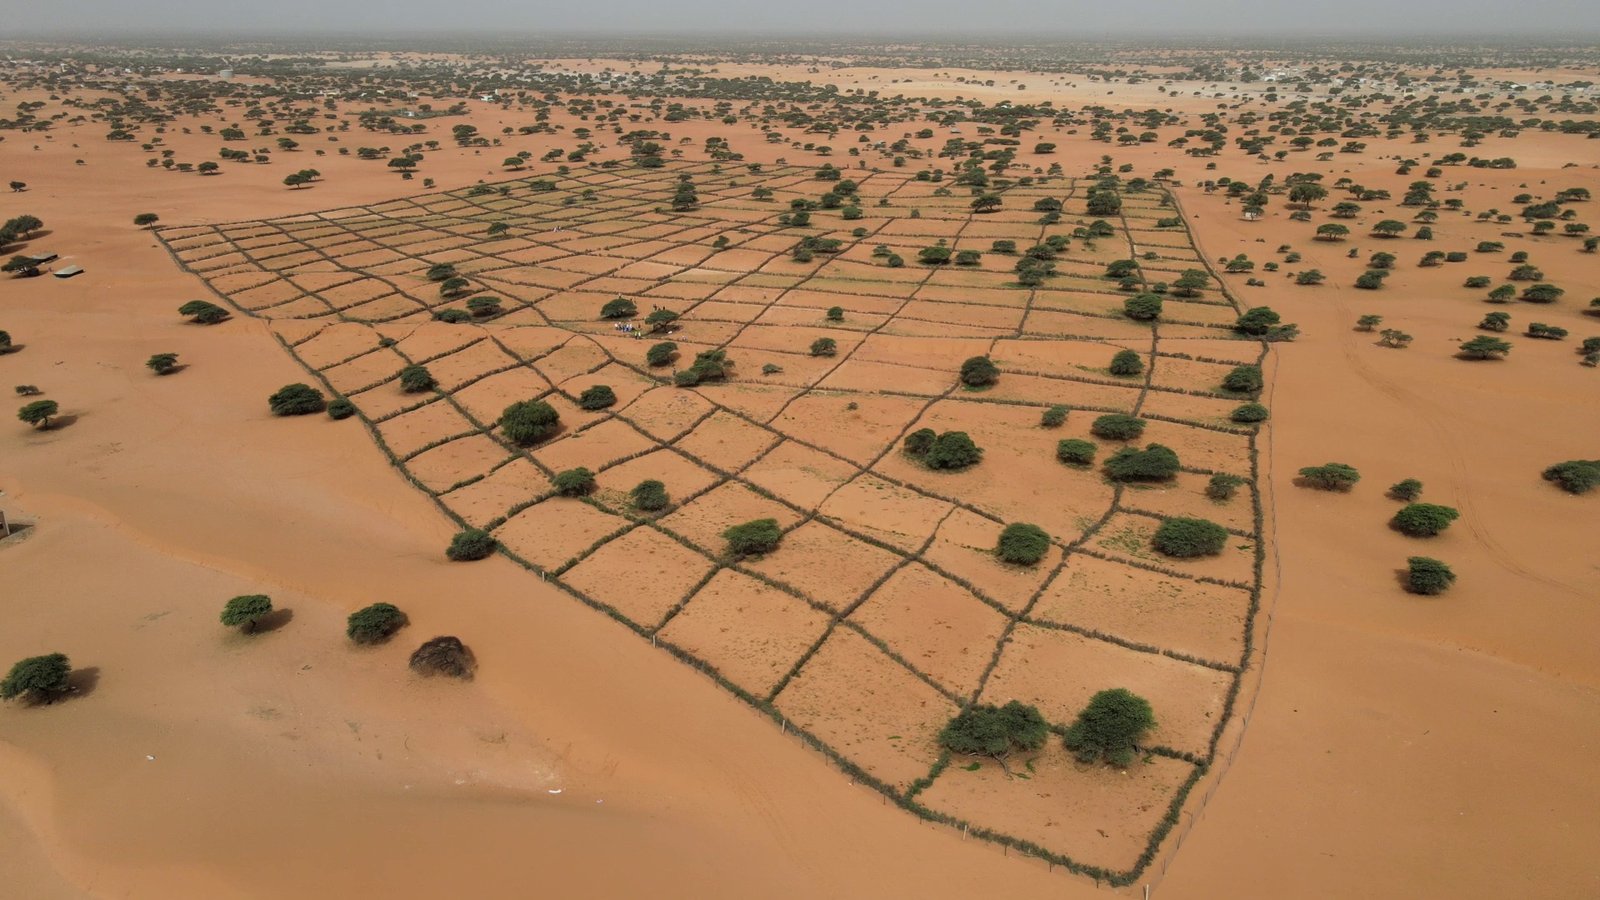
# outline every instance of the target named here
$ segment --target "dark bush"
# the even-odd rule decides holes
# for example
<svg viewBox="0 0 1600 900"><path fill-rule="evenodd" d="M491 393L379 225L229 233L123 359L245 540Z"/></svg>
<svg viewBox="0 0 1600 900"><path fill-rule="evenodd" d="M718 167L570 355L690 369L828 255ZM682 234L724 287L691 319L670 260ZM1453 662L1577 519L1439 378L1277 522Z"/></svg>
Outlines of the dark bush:
<svg viewBox="0 0 1600 900"><path fill-rule="evenodd" d="M1152 542L1156 550L1168 556L1179 558L1192 558L1219 554L1226 545L1228 533L1224 527L1204 519L1184 517L1173 517L1164 520L1155 532Z"/></svg>
<svg viewBox="0 0 1600 900"><path fill-rule="evenodd" d="M4 679L0 681L0 700L10 700L20 697L27 703L49 702L70 691L71 666L68 657L60 652L23 659L14 664Z"/></svg>
<svg viewBox="0 0 1600 900"><path fill-rule="evenodd" d="M1099 417L1093 422L1090 429L1092 434L1103 439L1127 441L1135 440L1142 436L1147 425L1143 419L1123 414L1107 414Z"/></svg>
<svg viewBox="0 0 1600 900"><path fill-rule="evenodd" d="M823 337L815 339L810 346L810 355L814 357L832 357L836 355L837 351L837 342L831 338Z"/></svg>
<svg viewBox="0 0 1600 900"><path fill-rule="evenodd" d="M504 411L500 423L506 438L516 444L525 446L536 442L554 433L559 426L559 413L551 406L540 399L512 403Z"/></svg>
<svg viewBox="0 0 1600 900"><path fill-rule="evenodd" d="M222 307L207 301L195 300L184 303L178 310L181 315L189 317L195 323L209 325L220 323L230 317L229 311Z"/></svg>
<svg viewBox="0 0 1600 900"><path fill-rule="evenodd" d="M1049 535L1042 529L1035 525L1024 523L1012 523L1003 530L999 539L996 552L1003 561L1023 565L1035 565L1048 552L1050 544Z"/></svg>
<svg viewBox="0 0 1600 900"><path fill-rule="evenodd" d="M676 343L668 341L655 344L648 349L646 355L646 364L652 367L658 367L668 365L677 357L678 346Z"/></svg>
<svg viewBox="0 0 1600 900"><path fill-rule="evenodd" d="M1307 486L1323 490L1347 492L1361 479L1357 469L1346 464L1331 462L1320 466L1305 467L1299 470L1299 474Z"/></svg>
<svg viewBox="0 0 1600 900"><path fill-rule="evenodd" d="M1141 293L1125 299L1123 305L1124 314L1129 318L1138 321L1153 321L1159 319L1162 312L1163 302L1159 295L1152 293Z"/></svg>
<svg viewBox="0 0 1600 900"><path fill-rule="evenodd" d="M1423 484L1420 480L1408 478L1394 484L1388 489L1387 494L1390 498L1406 502L1413 502L1422 494Z"/></svg>
<svg viewBox="0 0 1600 900"><path fill-rule="evenodd" d="M425 366L413 364L404 367L399 374L400 385L404 393L419 393L431 390L436 386L436 381Z"/></svg>
<svg viewBox="0 0 1600 900"><path fill-rule="evenodd" d="M1066 746L1081 763L1092 763L1103 759L1118 767L1124 767L1134 762L1138 740L1156 724L1150 704L1144 699L1124 689L1118 688L1097 692L1067 731L1064 740Z"/></svg>
<svg viewBox="0 0 1600 900"><path fill-rule="evenodd" d="M447 549L447 557L454 561L472 561L484 559L494 552L499 542L487 532L479 529L467 529L455 535Z"/></svg>
<svg viewBox="0 0 1600 900"><path fill-rule="evenodd" d="M1270 308L1264 306L1249 309L1237 318L1234 330L1245 335L1256 336L1264 335L1280 323L1280 315Z"/></svg>
<svg viewBox="0 0 1600 900"><path fill-rule="evenodd" d="M1258 366L1248 365L1234 367L1223 379L1222 386L1228 392L1254 394L1259 392L1263 386L1263 380L1261 371Z"/></svg>
<svg viewBox="0 0 1600 900"><path fill-rule="evenodd" d="M1058 442L1056 452L1058 460L1071 465L1084 466L1092 465L1097 451L1096 445L1089 441L1078 439L1066 439Z"/></svg>
<svg viewBox="0 0 1600 900"><path fill-rule="evenodd" d="M936 432L929 428L922 428L906 436L903 442L903 450L910 455L921 457L925 455L932 447L938 436Z"/></svg>
<svg viewBox="0 0 1600 900"><path fill-rule="evenodd" d="M998 379L1000 373L997 367L987 356L979 356L970 358L963 363L960 369L960 379L963 384L970 387L980 387L994 384Z"/></svg>
<svg viewBox="0 0 1600 900"><path fill-rule="evenodd" d="M649 512L658 511L666 508L670 502L670 498L664 484L657 480L645 480L633 488L630 493L631 500L634 507L640 510Z"/></svg>
<svg viewBox="0 0 1600 900"><path fill-rule="evenodd" d="M1454 583L1456 576L1448 565L1439 560L1419 556L1408 558L1407 589L1413 593L1430 596L1441 594Z"/></svg>
<svg viewBox="0 0 1600 900"><path fill-rule="evenodd" d="M566 497L578 497L586 495L595 488L595 479L593 473L585 467L577 467L557 473L552 480L555 491L558 495Z"/></svg>
<svg viewBox="0 0 1600 900"><path fill-rule="evenodd" d="M407 623L407 616L397 607L387 602L377 602L354 612L348 617L346 634L349 639L358 644L369 645L384 642Z"/></svg>
<svg viewBox="0 0 1600 900"><path fill-rule="evenodd" d="M941 470L954 470L966 468L981 461L982 451L965 432L952 431L939 434L922 460L929 468Z"/></svg>
<svg viewBox="0 0 1600 900"><path fill-rule="evenodd" d="M415 672L424 676L442 675L462 679L470 679L476 667L476 659L470 650L455 636L438 636L423 643L409 658L409 667Z"/></svg>
<svg viewBox="0 0 1600 900"><path fill-rule="evenodd" d="M148 359L146 364L155 374L165 376L177 370L178 353L156 353ZM4 350L4 345L0 343L0 350ZM0 331L0 335L5 334Z"/></svg>
<svg viewBox="0 0 1600 900"><path fill-rule="evenodd" d="M1056 428L1065 423L1070 409L1063 405L1054 405L1045 410L1041 416L1041 427L1048 428Z"/></svg>
<svg viewBox="0 0 1600 900"><path fill-rule="evenodd" d="M330 418L336 420L342 420L354 416L357 410L352 401L343 397L337 397L328 403L326 411Z"/></svg>
<svg viewBox="0 0 1600 900"><path fill-rule="evenodd" d="M1543 471L1542 478L1556 484L1564 490L1573 494L1584 494L1600 486L1600 460L1571 460L1552 465Z"/></svg>
<svg viewBox="0 0 1600 900"><path fill-rule="evenodd" d="M1107 459L1104 465L1107 476L1116 481L1156 481L1170 479L1176 475L1180 467L1179 458L1173 450L1162 445L1151 443L1143 450L1127 447L1122 448Z"/></svg>
<svg viewBox="0 0 1600 900"><path fill-rule="evenodd" d="M1265 406L1258 403L1246 403L1236 408L1230 415L1231 421L1244 424L1258 423L1266 420L1269 416L1269 410Z"/></svg>
<svg viewBox="0 0 1600 900"><path fill-rule="evenodd" d="M1141 375L1144 369L1142 356L1137 352L1132 350L1125 349L1115 353L1108 367L1111 375L1128 377Z"/></svg>
<svg viewBox="0 0 1600 900"><path fill-rule="evenodd" d="M730 556L737 557L766 554L776 549L782 539L782 532L776 520L768 518L755 520L731 527L722 533L727 542L727 551Z"/></svg>
<svg viewBox="0 0 1600 900"><path fill-rule="evenodd" d="M1434 504L1413 502L1398 511L1392 521L1395 527L1404 534L1414 537L1431 537L1443 532L1459 515L1458 511L1451 507Z"/></svg>
<svg viewBox="0 0 1600 900"><path fill-rule="evenodd" d="M1047 722L1035 707L1013 700L1002 706L976 704L959 713L941 731L938 738L940 746L954 753L1004 757L1015 750L1034 751L1043 747L1049 732Z"/></svg>
<svg viewBox="0 0 1600 900"><path fill-rule="evenodd" d="M612 406L618 401L613 389L607 385L594 385L582 392L578 397L577 404L581 409L592 411L606 408Z"/></svg>
<svg viewBox="0 0 1600 900"><path fill-rule="evenodd" d="M1211 499L1220 502L1230 500L1236 493L1238 488L1246 483L1246 479L1235 475L1224 473L1217 473L1211 477L1205 490L1206 496Z"/></svg>
<svg viewBox="0 0 1600 900"><path fill-rule="evenodd" d="M621 319L630 318L637 315L637 307L634 301L619 296L603 305L600 312L600 317L604 319Z"/></svg>
<svg viewBox="0 0 1600 900"><path fill-rule="evenodd" d="M285 386L269 397L269 408L274 416L297 416L321 412L327 407L322 392L303 383L295 383Z"/></svg>
<svg viewBox="0 0 1600 900"><path fill-rule="evenodd" d="M227 601L220 615L220 620L223 626L240 628L246 634L253 633L256 625L261 619L271 614L273 610L271 599L265 595L243 595L234 597Z"/></svg>

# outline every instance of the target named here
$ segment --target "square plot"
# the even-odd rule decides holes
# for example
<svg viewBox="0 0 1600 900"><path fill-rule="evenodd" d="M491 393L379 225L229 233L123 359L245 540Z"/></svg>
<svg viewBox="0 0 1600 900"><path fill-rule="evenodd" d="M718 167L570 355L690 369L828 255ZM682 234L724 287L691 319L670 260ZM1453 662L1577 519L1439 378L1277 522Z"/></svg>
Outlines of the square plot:
<svg viewBox="0 0 1600 900"><path fill-rule="evenodd" d="M764 456L744 472L744 477L753 484L803 508L814 509L857 474L860 470L851 464L789 439Z"/></svg>
<svg viewBox="0 0 1600 900"><path fill-rule="evenodd" d="M1233 583L1247 584L1253 581L1254 540L1230 534L1219 555L1190 558L1178 558L1165 555L1154 548L1152 538L1162 520L1148 516L1119 512L1110 518L1090 540L1088 547L1113 558L1129 560L1180 572L1187 575L1207 577Z"/></svg>
<svg viewBox="0 0 1600 900"><path fill-rule="evenodd" d="M473 435L445 443L406 461L406 470L433 491L443 491L466 480L486 473L509 456L508 450L489 437L481 435Z"/></svg>
<svg viewBox="0 0 1600 900"><path fill-rule="evenodd" d="M922 399L864 393L839 393L815 391L795 399L771 424L787 435L851 460L861 466L869 465L888 448L894 447L908 427L921 415L926 402ZM880 388L889 387L892 383L880 384Z"/></svg>
<svg viewBox="0 0 1600 900"><path fill-rule="evenodd" d="M866 591L901 562L902 558L889 551L856 539L820 522L811 521L786 534L779 551L745 563L748 568L795 588L814 601L836 612L845 612L862 599Z"/></svg>
<svg viewBox="0 0 1600 900"><path fill-rule="evenodd" d="M818 511L848 528L910 553L919 552L948 512L955 507L952 503L924 495L871 474L865 474L856 478L833 494Z"/></svg>
<svg viewBox="0 0 1600 900"><path fill-rule="evenodd" d="M630 493L634 487L647 479L663 482L672 505L684 502L720 481L719 476L670 449L664 448L648 452L597 473L598 492L595 498L608 505L640 515L651 515L633 508Z"/></svg>
<svg viewBox="0 0 1600 900"><path fill-rule="evenodd" d="M505 547L525 560L546 569L556 568L579 556L601 540L631 525L627 520L603 512L580 500L555 497L540 502L517 514L494 531L494 535Z"/></svg>
<svg viewBox="0 0 1600 900"><path fill-rule="evenodd" d="M448 507L476 527L482 527L503 516L512 508L527 502L549 490L550 482L543 472L527 460L519 457L494 470L481 480L449 492L441 497Z"/></svg>
<svg viewBox="0 0 1600 900"><path fill-rule="evenodd" d="M1119 872L1133 868L1144 849L1151 833L1165 815L1177 791L1194 770L1192 764L1163 757L1137 761L1125 770L1103 765L1079 765L1054 734L1036 754L1014 754L1008 759L1009 776L997 761L957 758L918 799L928 807L1069 856L1079 862Z"/></svg>
<svg viewBox="0 0 1600 900"><path fill-rule="evenodd" d="M851 629L838 627L777 697L776 704L783 715L883 781L902 791L927 774L940 752L935 740L939 731L958 710L957 706Z"/></svg>
<svg viewBox="0 0 1600 900"><path fill-rule="evenodd" d="M979 700L1001 704L1013 699L1037 706L1048 721L1070 724L1095 693L1110 688L1125 688L1149 701L1158 725L1146 736L1147 743L1205 755L1234 674L1033 624L1020 624L1013 632Z"/></svg>
<svg viewBox="0 0 1600 900"><path fill-rule="evenodd" d="M713 404L696 392L667 387L657 387L646 391L633 401L622 407L619 414L659 440L667 442L686 434L703 418L714 409Z"/></svg>
<svg viewBox="0 0 1600 900"><path fill-rule="evenodd" d="M714 564L700 554L649 527L638 527L605 545L561 576L562 581L592 598L617 610L641 628L651 629L696 586Z"/></svg>
<svg viewBox="0 0 1600 900"><path fill-rule="evenodd" d="M707 663L729 680L755 697L765 697L827 630L829 618L801 601L739 572L725 568L689 600L686 606L661 629L659 636Z"/></svg>
<svg viewBox="0 0 1600 900"><path fill-rule="evenodd" d="M1045 581L1061 558L1062 550L1052 545L1040 561L1031 565L1005 563L997 556L996 547L1005 526L958 507L944 521L924 556L926 561L955 576L970 582L988 597L1003 605L1014 614L1019 614Z"/></svg>
<svg viewBox="0 0 1600 900"><path fill-rule="evenodd" d="M459 436L475 428L443 398L439 398L379 424L378 429L392 452L402 459L433 443ZM400 393L398 386L385 386L375 390L381 392L389 390ZM425 400L425 396L411 395L414 401Z"/></svg>
<svg viewBox="0 0 1600 900"><path fill-rule="evenodd" d="M971 694L992 659L1007 622L1006 617L974 596L971 592L916 562L897 572L850 616L850 620L880 639L912 665L951 692L961 695Z"/></svg>
<svg viewBox="0 0 1600 900"><path fill-rule="evenodd" d="M1066 624L1220 663L1237 663L1243 654L1243 627L1249 604L1249 590L1191 581L1081 554L1073 554L1059 576L1047 588L1029 614L1041 622Z"/></svg>
<svg viewBox="0 0 1600 900"><path fill-rule="evenodd" d="M596 473L615 460L648 450L655 445L650 439L620 420L610 419L589 427L562 432L552 439L537 445L530 451L536 460L556 471L582 467Z"/></svg>
<svg viewBox="0 0 1600 900"><path fill-rule="evenodd" d="M1227 501L1215 501L1205 495L1210 476L1181 472L1173 480L1164 483L1130 485L1126 487L1120 502L1121 508L1151 512L1163 517L1180 516L1203 518L1241 532L1254 533L1253 507L1251 501L1252 486L1248 483L1240 485L1234 497Z"/></svg>
<svg viewBox="0 0 1600 900"><path fill-rule="evenodd" d="M728 528L754 520L774 518L781 528L787 528L798 519L798 515L785 506L761 496L741 483L727 482L664 517L660 523L713 553L721 553L727 544L722 535ZM785 548L781 545L774 553L783 553Z"/></svg>
<svg viewBox="0 0 1600 900"><path fill-rule="evenodd" d="M491 425L500 419L506 407L513 403L539 398L550 391L549 382L531 368L524 366L489 376L455 392L452 397L475 419L486 426Z"/></svg>
<svg viewBox="0 0 1600 900"><path fill-rule="evenodd" d="M492 341L482 340L462 349L454 351L443 357L429 361L425 364L443 391L455 391L466 383L483 378L490 373L519 365L519 361L512 356L500 350Z"/></svg>
<svg viewBox="0 0 1600 900"><path fill-rule="evenodd" d="M677 448L722 470L732 472L742 469L768 449L781 440L780 436L767 429L725 412L718 412L703 421L688 435L674 443Z"/></svg>

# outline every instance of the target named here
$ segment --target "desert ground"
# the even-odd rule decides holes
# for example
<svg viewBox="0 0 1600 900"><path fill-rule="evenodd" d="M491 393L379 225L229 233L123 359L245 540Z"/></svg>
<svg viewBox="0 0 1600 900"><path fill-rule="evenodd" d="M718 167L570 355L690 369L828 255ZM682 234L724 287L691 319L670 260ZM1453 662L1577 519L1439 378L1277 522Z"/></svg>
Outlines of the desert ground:
<svg viewBox="0 0 1600 900"><path fill-rule="evenodd" d="M1179 80L1186 64L1157 55L1140 77L855 59L679 59L678 66L799 88L584 85L513 93L421 80L423 96L241 64L236 78L66 62L81 49L10 47L0 101L38 106L0 130L5 214L43 220L5 253L60 253L37 278L0 276L1 379L60 404L51 426L0 428L0 510L28 527L4 542L0 663L60 650L77 669L64 700L0 707L0 854L16 897L424 896L464 888L488 896L954 896L970 894L1581 896L1600 890L1600 801L1596 494L1567 494L1539 476L1550 464L1600 456L1600 401L1578 345L1599 333L1600 270L1585 243L1600 166L1592 128L1474 127L1440 120L1304 148L1234 146L1296 99L1394 109L1385 87L1282 91L1248 78ZM1076 762L1060 736L1093 693L1119 686L1150 700L1156 721L1127 767ZM1041 748L1000 759L941 748L938 731L963 708L1013 700L1037 707L1054 730ZM1483 106L1592 124L1594 101L1498 83L1595 80L1591 57L1562 66L1478 67ZM1431 539L1400 534L1384 487L1409 477L1460 519ZM479 661L470 682L413 675L405 658L421 640L457 634ZM1157 524L1200 516L1227 532L1220 553L1180 560L1151 548ZM970 433L983 460L950 472L901 448L920 428ZM410 623L386 644L354 648L340 631L348 613L379 600L404 609ZM1175 477L1121 482L1099 468L1117 449L1153 443L1177 452ZM353 404L350 418L271 415L265 398L296 381ZM939 152L998 131L1032 103L1012 155L980 168ZM492 62L592 74L662 66L601 52ZM515 441L498 425L507 404L540 398L560 412L559 430ZM1000 529L1020 521L1043 528L1049 545L1032 566L995 559ZM1511 314L1504 359L1463 360L1458 346L1495 310ZM471 57L348 53L338 70L476 66ZM278 612L253 635L218 624L225 599L270 594ZM730 557L723 529L771 517L783 533L775 551ZM1403 589L1407 556L1443 559L1458 581L1438 597ZM398 132L338 123L422 102L454 110ZM450 561L444 549L461 529L488 530L499 551L477 562ZM1334 460L1361 472L1351 491L1313 490L1298 472ZM1054 271L1028 285L1012 264L1055 234ZM1238 315L1265 305L1299 333L1237 334ZM882 107L808 93L825 85L916 97ZM1555 302L1484 300L1500 284L1560 286ZM1125 413L1145 422L1132 441L1102 436L1095 420ZM646 478L666 485L665 509L636 509L628 490ZM1226 149L1194 154L1172 140L1221 125ZM981 355L999 367L992 385L963 384L962 361ZM160 163L218 161L218 145L251 151L207 175ZM552 479L581 466L594 476L583 496L561 496ZM176 312L200 298L233 314L204 326ZM1096 444L1092 466L1057 460L1061 440ZM1155 322L1124 314L1130 296L1164 297ZM1326 195L1296 204L1284 188L1307 173ZM1262 369L1259 392L1221 384L1239 366ZM932 247L978 253L965 264L924 264ZM1518 211L1561 196L1546 230ZM468 283L446 293L427 272L442 263ZM1216 474L1239 476L1231 500L1205 495ZM1160 136L1112 143L1101 121ZM180 370L156 376L145 358L176 352ZM1569 331L1560 341L1525 337L1532 322ZM636 316L601 317L613 298L633 300ZM1141 363L1132 376L1107 369L1124 349ZM398 380L414 364L432 377L418 392ZM1455 151L1515 169L1441 162ZM676 356L653 366L646 349L668 340ZM1191 269L1205 276L1193 292L1168 288ZM1373 267L1389 274L1375 290L1352 285ZM1271 411L1259 425L1236 415L1254 401ZM406 141L435 141L395 168ZM174 107L149 118L130 99Z"/></svg>

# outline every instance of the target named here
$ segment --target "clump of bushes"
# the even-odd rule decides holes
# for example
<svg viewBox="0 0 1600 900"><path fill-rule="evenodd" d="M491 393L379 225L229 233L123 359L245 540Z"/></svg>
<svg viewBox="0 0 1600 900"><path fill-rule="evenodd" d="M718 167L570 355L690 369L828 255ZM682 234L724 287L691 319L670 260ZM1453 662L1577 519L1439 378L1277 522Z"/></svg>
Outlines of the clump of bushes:
<svg viewBox="0 0 1600 900"><path fill-rule="evenodd" d="M484 559L494 552L498 545L498 541L486 531L479 529L467 529L455 535L446 551L448 558L453 561L474 561Z"/></svg>
<svg viewBox="0 0 1600 900"><path fill-rule="evenodd" d="M157 376L165 376L177 370L178 353L167 352L154 354L147 360L146 364Z"/></svg>
<svg viewBox="0 0 1600 900"><path fill-rule="evenodd" d="M727 554L736 558L747 556L766 554L776 549L782 539L782 531L775 519L767 518L755 520L731 527L723 532L723 536L727 542Z"/></svg>
<svg viewBox="0 0 1600 900"><path fill-rule="evenodd" d="M1078 466L1092 466L1097 450L1096 445L1091 442L1080 439L1065 439L1058 442L1056 450L1057 459L1066 464Z"/></svg>
<svg viewBox="0 0 1600 900"><path fill-rule="evenodd" d="M1118 767L1125 767L1134 761L1139 739L1156 724L1151 706L1145 699L1125 689L1117 688L1097 692L1067 731L1063 742L1081 763L1091 763L1104 760Z"/></svg>
<svg viewBox="0 0 1600 900"><path fill-rule="evenodd" d="M591 411L599 410L612 406L617 402L617 398L612 388L607 385L594 385L582 392L578 397L577 404L581 409Z"/></svg>
<svg viewBox="0 0 1600 900"><path fill-rule="evenodd" d="M304 383L294 383L285 386L269 397L269 409L274 416L294 416L312 414L324 411L326 403L322 392Z"/></svg>
<svg viewBox="0 0 1600 900"><path fill-rule="evenodd" d="M424 676L442 675L460 679L470 679L476 667L476 660L469 648L458 638L453 636L438 636L423 643L410 657L409 666L414 672Z"/></svg>
<svg viewBox="0 0 1600 900"><path fill-rule="evenodd" d="M734 362L728 358L725 350L718 349L698 353L694 361L688 369L678 371L674 375L674 384L681 387L691 387L706 381L725 379Z"/></svg>
<svg viewBox="0 0 1600 900"><path fill-rule="evenodd" d="M1124 314L1129 318L1138 321L1153 321L1159 319L1162 312L1163 300L1159 295L1152 293L1141 293L1125 299L1123 305Z"/></svg>
<svg viewBox="0 0 1600 900"><path fill-rule="evenodd" d="M644 480L630 491L630 498L634 507L642 511L652 512L664 509L669 505L670 499L664 484L658 480Z"/></svg>
<svg viewBox="0 0 1600 900"><path fill-rule="evenodd" d="M998 368L988 356L978 356L967 359L960 368L960 382L969 387L982 387L992 385L998 380L1000 373Z"/></svg>
<svg viewBox="0 0 1600 900"><path fill-rule="evenodd" d="M421 365L414 364L405 366L399 373L399 380L403 393L421 393L433 389L436 385L436 381L427 368Z"/></svg>
<svg viewBox="0 0 1600 900"><path fill-rule="evenodd" d="M1117 440L1126 441L1135 440L1142 436L1147 423L1142 419L1124 414L1107 414L1099 417L1092 423L1090 431L1094 436L1109 440Z"/></svg>
<svg viewBox="0 0 1600 900"><path fill-rule="evenodd" d="M960 470L976 464L981 460L983 450L975 444L967 433L959 431L950 431L938 435L933 441L922 458L923 463L931 469L942 470Z"/></svg>
<svg viewBox="0 0 1600 900"><path fill-rule="evenodd" d="M1554 483L1567 492L1574 494L1584 494L1600 486L1600 460L1570 460L1550 466L1541 473L1543 479Z"/></svg>
<svg viewBox="0 0 1600 900"><path fill-rule="evenodd" d="M1003 561L1010 563L1030 566L1039 562L1048 551L1050 544L1049 535L1040 527L1026 523L1012 523L1003 530L998 542L996 552Z"/></svg>
<svg viewBox="0 0 1600 900"><path fill-rule="evenodd" d="M1226 473L1217 473L1211 477L1205 490L1206 496L1215 501L1222 502L1232 499L1239 487L1246 483L1246 479L1239 476Z"/></svg>
<svg viewBox="0 0 1600 900"><path fill-rule="evenodd" d="M1252 402L1240 405L1230 413L1230 420L1236 423L1245 424L1252 424L1264 421L1269 418L1269 409L1261 404Z"/></svg>
<svg viewBox="0 0 1600 900"><path fill-rule="evenodd" d="M1422 494L1423 484L1419 479L1407 478L1396 483L1388 489L1387 494L1390 498L1407 502L1415 501Z"/></svg>
<svg viewBox="0 0 1600 900"><path fill-rule="evenodd" d="M1223 526L1205 519L1186 517L1173 517L1164 520L1157 529L1152 540L1154 548L1165 555L1177 558L1192 558L1217 555L1226 547L1228 533Z"/></svg>
<svg viewBox="0 0 1600 900"><path fill-rule="evenodd" d="M211 325L219 323L229 318L230 314L228 310L222 307L204 300L194 300L184 303L178 310L179 314L190 318L192 322L205 325Z"/></svg>
<svg viewBox="0 0 1600 900"><path fill-rule="evenodd" d="M1306 486L1331 491L1347 492L1361 479L1357 469L1346 464L1331 462L1320 466L1305 467L1299 470L1299 474Z"/></svg>
<svg viewBox="0 0 1600 900"><path fill-rule="evenodd" d="M674 342L667 341L654 344L646 351L646 364L652 367L659 367L668 365L677 357L678 345Z"/></svg>
<svg viewBox="0 0 1600 900"><path fill-rule="evenodd" d="M540 400L528 400L510 404L503 412L500 425L506 438L515 444L527 446L553 434L559 426L559 413L549 404Z"/></svg>
<svg viewBox="0 0 1600 900"><path fill-rule="evenodd" d="M637 307L634 301L619 296L605 303L601 308L600 315L601 319L626 319L637 315Z"/></svg>
<svg viewBox="0 0 1600 900"><path fill-rule="evenodd" d="M1416 537L1432 537L1446 530L1453 521L1459 517L1458 511L1451 507L1435 504L1414 502L1407 505L1397 512L1392 521L1396 529L1409 536Z"/></svg>
<svg viewBox="0 0 1600 900"><path fill-rule="evenodd" d="M342 420L354 416L357 411L356 406L347 397L337 397L328 403L326 412L332 420Z"/></svg>
<svg viewBox="0 0 1600 900"><path fill-rule="evenodd" d="M592 472L583 466L558 472L552 480L553 486L557 494L564 497L578 497L586 495L595 488L595 478Z"/></svg>
<svg viewBox="0 0 1600 900"><path fill-rule="evenodd" d="M238 627L244 633L249 634L254 632L257 624L273 612L273 605L269 596L256 594L236 596L226 602L220 616L221 624L229 628Z"/></svg>
<svg viewBox="0 0 1600 900"><path fill-rule="evenodd" d="M1406 587L1410 592L1422 595L1432 596L1442 593L1454 583L1456 576L1450 567L1441 561L1426 557L1415 556L1408 558L1408 566Z"/></svg>
<svg viewBox="0 0 1600 900"><path fill-rule="evenodd" d="M1012 700L1003 706L976 704L954 716L941 731L937 740L941 746L954 753L991 756L1001 758L1016 750L1035 751L1043 747L1049 732L1048 724L1037 708Z"/></svg>
<svg viewBox="0 0 1600 900"><path fill-rule="evenodd" d="M68 692L70 688L71 665L67 656L59 652L22 659L14 664L4 679L0 681L0 700L11 700L21 697L26 703L48 703Z"/></svg>
<svg viewBox="0 0 1600 900"><path fill-rule="evenodd" d="M1111 375L1129 377L1141 375L1144 369L1142 356L1135 351L1126 349L1114 354L1108 368Z"/></svg>
<svg viewBox="0 0 1600 900"><path fill-rule="evenodd" d="M1180 466L1178 455L1169 448L1159 444L1151 443L1143 451L1130 447L1123 447L1105 461L1104 468L1107 476L1115 481L1127 482L1142 481L1159 481L1169 479L1176 475Z"/></svg>
<svg viewBox="0 0 1600 900"><path fill-rule="evenodd" d="M1264 382L1259 367L1252 365L1242 365L1234 368L1223 379L1222 386L1226 391L1237 393L1256 394L1262 389Z"/></svg>
<svg viewBox="0 0 1600 900"><path fill-rule="evenodd" d="M1065 423L1070 409L1064 405L1053 405L1043 412L1040 423L1043 428L1056 428Z"/></svg>
<svg viewBox="0 0 1600 900"><path fill-rule="evenodd" d="M387 602L378 602L351 613L347 620L346 636L355 644L370 645L384 642L407 623L407 616L397 607Z"/></svg>
<svg viewBox="0 0 1600 900"><path fill-rule="evenodd" d="M809 349L810 355L814 357L834 357L837 353L837 342L832 338L822 337L813 341Z"/></svg>

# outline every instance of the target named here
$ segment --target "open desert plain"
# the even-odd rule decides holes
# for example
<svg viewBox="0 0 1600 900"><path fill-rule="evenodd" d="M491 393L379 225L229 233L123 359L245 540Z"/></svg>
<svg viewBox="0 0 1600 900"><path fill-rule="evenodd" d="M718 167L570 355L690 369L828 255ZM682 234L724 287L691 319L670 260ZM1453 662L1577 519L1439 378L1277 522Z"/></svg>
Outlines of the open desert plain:
<svg viewBox="0 0 1600 900"><path fill-rule="evenodd" d="M55 34L0 44L0 385L16 408L0 438L0 898L695 897L1598 897L1600 888L1600 22L1589 8L1534 2L1527 14L1545 37L1190 40L795 38L772 25L760 39L446 34L201 37L108 36L121 5L95 37Z"/></svg>

